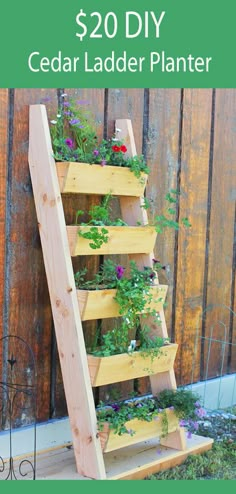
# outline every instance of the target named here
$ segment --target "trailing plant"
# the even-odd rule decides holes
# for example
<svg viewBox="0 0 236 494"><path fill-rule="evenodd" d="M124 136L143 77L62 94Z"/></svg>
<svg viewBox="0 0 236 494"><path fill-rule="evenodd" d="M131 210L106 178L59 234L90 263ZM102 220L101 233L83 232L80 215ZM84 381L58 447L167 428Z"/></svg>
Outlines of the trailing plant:
<svg viewBox="0 0 236 494"><path fill-rule="evenodd" d="M129 421L136 419L143 421L150 422L153 420L162 420L162 438L168 434L168 420L167 409L171 409L178 419L185 420L185 425L195 423L197 424L197 419L199 416L199 410L202 409L197 395L188 390L178 389L176 390L164 390L155 397L146 397L141 399L137 399L109 404L100 403L97 411L98 429L103 431L104 423L108 422L111 430L118 435L127 434L134 435L136 431L129 429Z"/></svg>
<svg viewBox="0 0 236 494"><path fill-rule="evenodd" d="M127 149L123 141L117 138L120 129L116 129L116 134L109 139L98 140L97 131L95 120L91 110L89 108L89 102L82 100L73 100L64 93L61 97L57 114L55 118L50 120L50 127L54 156L57 161L64 161L81 162L93 164L100 164L101 166L110 165L129 168L138 179L142 173L148 174L149 170L142 154L132 157L127 156Z"/></svg>
<svg viewBox="0 0 236 494"><path fill-rule="evenodd" d="M110 202L112 198L112 194L108 194L104 196L100 205L94 205L90 208L89 213L90 220L86 223L82 223L81 226L90 226L90 229L85 231L79 231L80 236L91 241L88 245L93 249L99 249L103 244L108 242L108 231L104 226L129 226L122 219L118 218L114 220L110 219L111 211L111 206ZM174 207L168 207L167 210L166 215L157 215L149 225L149 226L153 226L158 234L163 233L164 228L171 228L175 230L179 230L179 224L177 221L173 220L171 215L176 214ZM178 191L173 190L166 196L166 200L172 204L177 202L176 196ZM191 226L187 218L182 218L181 223L186 227ZM84 211L78 210L76 213L76 224L78 224L78 218L84 214ZM140 206L148 209L149 205L148 201L144 199L144 203ZM142 224L137 221L138 226Z"/></svg>

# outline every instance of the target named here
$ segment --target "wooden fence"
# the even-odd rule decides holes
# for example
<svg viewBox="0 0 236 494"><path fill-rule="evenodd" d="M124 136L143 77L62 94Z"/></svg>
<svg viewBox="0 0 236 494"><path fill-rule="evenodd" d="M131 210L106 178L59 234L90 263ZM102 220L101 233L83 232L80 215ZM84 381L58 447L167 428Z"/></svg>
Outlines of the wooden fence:
<svg viewBox="0 0 236 494"><path fill-rule="evenodd" d="M105 89L64 89L66 93L78 99L87 99L98 123L100 136L110 136L114 130L114 119L119 118L131 118L138 152L144 154L151 169L147 191L147 196L151 202L151 215L163 211L165 194L172 188L181 190L177 213L179 218L188 217L192 225L191 229L177 232L166 232L158 238L155 255L166 267L165 273L169 287L168 303L166 314L169 334L179 345L176 367L177 383L182 384L191 382L196 330L198 323L202 334L207 337L212 326L220 319L227 326L229 342L236 342L236 336L233 332L234 318L222 309L222 303L235 311L235 260L236 250L235 233L236 165L236 89L230 89ZM50 97L49 116L55 115L60 89L0 89L0 335L15 334L25 339L32 348L37 362L38 384L38 421L67 414L58 360L49 300L27 161L28 145L28 105L45 101ZM206 357L203 346L197 345L197 363L194 370L194 381L200 380ZM209 377L218 376L222 357L217 351L210 361ZM224 373L236 372L236 354L230 353L224 360ZM201 321L202 311L211 304L216 307ZM72 221L72 212L69 198L67 202L67 220ZM89 200L85 196L80 202L80 209L86 208ZM30 423L31 418L28 414L20 419L20 424ZM0 367L3 373L7 373L0 352ZM97 267L92 258L89 262L91 270ZM220 324L215 334L221 338ZM148 389L145 380L142 386L143 392ZM88 325L85 331L93 331L92 325ZM108 390L101 390L100 396L105 396Z"/></svg>

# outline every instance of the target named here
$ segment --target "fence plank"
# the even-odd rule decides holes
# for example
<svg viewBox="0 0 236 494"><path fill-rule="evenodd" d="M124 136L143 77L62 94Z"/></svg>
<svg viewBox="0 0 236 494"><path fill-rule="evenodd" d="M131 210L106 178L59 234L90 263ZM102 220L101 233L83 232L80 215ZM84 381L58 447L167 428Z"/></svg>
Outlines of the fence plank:
<svg viewBox="0 0 236 494"><path fill-rule="evenodd" d="M211 219L210 224L207 297L207 306L211 306L220 305L208 312L206 319L206 336L210 336L211 328L214 327L214 337L220 339L224 338L224 327L227 331L226 339L228 338L230 315L229 311L220 306L224 305L230 308L231 302L231 289L233 246L236 190L236 168L235 164L236 146L236 91L233 89L218 89L216 92L216 105L214 139L214 152L212 186ZM212 348L209 361L209 367L208 378L221 375L222 353L222 344L214 344ZM226 372L227 366L227 348L223 365L223 372ZM208 357L205 352L205 362Z"/></svg>
<svg viewBox="0 0 236 494"><path fill-rule="evenodd" d="M147 162L151 172L149 176L147 190L147 197L150 202L150 208L148 212L151 221L158 214L162 214L166 209L165 195L172 189L176 189L177 185L179 142L180 109L181 93L180 89L150 89L149 100L149 123L147 141ZM167 326L169 337L171 337L172 327L172 300L174 276L174 256L175 234L173 230L168 229L157 237L155 252L155 257L166 267L165 271L161 271L159 275L160 281L168 284L168 291L165 312Z"/></svg>
<svg viewBox="0 0 236 494"><path fill-rule="evenodd" d="M187 217L192 225L190 229L180 228L178 239L178 258L176 288L176 300L175 339L179 344L179 351L177 356L176 365L178 384L188 383L191 376L195 346L195 337L197 325L202 309L204 279L205 259L206 226L207 216L209 150L210 143L212 94L211 90L201 89L189 90L184 90L182 146L180 190L181 190L179 219ZM195 380L199 378L199 352L197 358L197 364L195 368Z"/></svg>
<svg viewBox="0 0 236 494"><path fill-rule="evenodd" d="M9 333L22 337L31 346L35 356L38 375L37 381L38 389L38 410L37 414L38 420L48 419L50 398L50 363L51 341L51 312L46 282L40 242L30 179L28 163L28 125L29 103L37 103L45 96L54 95L55 91L34 89L20 89L15 91L14 103L13 140L12 184L11 197L7 206L11 212L10 227L10 237L7 247L9 255L10 285L8 297L9 301L8 315ZM18 425L23 425L31 422L31 409L25 414L15 418Z"/></svg>
<svg viewBox="0 0 236 494"><path fill-rule="evenodd" d="M8 89L0 89L0 305L1 309L0 322L0 339L4 333L4 315L3 311L4 305L5 277L5 251L6 233L5 216L6 212L5 207L6 202L7 184L7 165L8 125ZM0 373L2 368L2 345L0 345Z"/></svg>

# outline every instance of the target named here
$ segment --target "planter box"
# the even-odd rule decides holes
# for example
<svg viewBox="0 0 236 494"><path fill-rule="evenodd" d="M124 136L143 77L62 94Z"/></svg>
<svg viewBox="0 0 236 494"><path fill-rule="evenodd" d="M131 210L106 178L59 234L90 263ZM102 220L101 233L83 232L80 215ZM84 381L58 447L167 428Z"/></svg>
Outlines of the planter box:
<svg viewBox="0 0 236 494"><path fill-rule="evenodd" d="M178 346L177 344L170 344L162 347L160 355L154 358L147 352L145 356L143 352L134 352L131 354L126 353L108 357L98 357L91 355L87 355L91 383L94 387L133 379L165 372L173 369L174 362Z"/></svg>
<svg viewBox="0 0 236 494"><path fill-rule="evenodd" d="M67 231L71 257L72 256L83 255L96 255L119 254L150 254L154 249L157 234L154 227L148 226L113 226L97 227L98 229L105 228L108 232L108 236L109 238L108 243L103 243L99 249L92 249L88 244L92 242L78 235L80 230L85 232L90 230L90 226L67 226Z"/></svg>
<svg viewBox="0 0 236 494"><path fill-rule="evenodd" d="M130 421L125 424L128 430L134 430L135 434L132 436L129 434L124 434L120 436L109 429L109 423L104 423L104 428L99 433L102 449L104 453L118 449L157 437L160 437L162 434L162 417L160 413L156 420L154 419L150 422L134 419ZM179 420L175 414L172 410L167 409L166 411L168 419L168 433L174 432L179 429Z"/></svg>
<svg viewBox="0 0 236 494"><path fill-rule="evenodd" d="M147 180L147 175L143 173L139 179L129 169L116 166L112 166L108 165L104 166L84 163L66 162L57 162L56 166L60 189L61 193L71 193L92 194L105 195L110 193L114 195L133 196L139 197L143 195Z"/></svg>
<svg viewBox="0 0 236 494"><path fill-rule="evenodd" d="M113 299L116 295L116 289L103 289L101 290L77 290L77 298L79 303L79 307L82 321L115 317L120 317L119 309L120 310L119 304ZM151 287L150 293L152 297L151 303L147 303L147 309L154 310L158 312L162 310L166 297L168 286L166 285L157 285Z"/></svg>

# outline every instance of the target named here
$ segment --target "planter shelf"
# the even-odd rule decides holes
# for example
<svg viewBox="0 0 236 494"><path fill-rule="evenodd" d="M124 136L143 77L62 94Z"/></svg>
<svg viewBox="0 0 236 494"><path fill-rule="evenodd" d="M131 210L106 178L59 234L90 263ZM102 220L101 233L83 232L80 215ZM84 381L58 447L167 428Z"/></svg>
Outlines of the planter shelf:
<svg viewBox="0 0 236 494"><path fill-rule="evenodd" d="M126 353L107 357L98 357L91 355L87 355L90 377L91 381L91 385L95 387L142 377L150 375L154 375L172 370L178 346L176 343L163 346L160 350L160 354L154 357L147 352L137 351L130 354Z"/></svg>
<svg viewBox="0 0 236 494"><path fill-rule="evenodd" d="M127 168L108 165L104 166L93 164L69 162L57 162L56 166L59 184L61 193L73 193L105 195L107 194L129 196L135 196L139 197L143 195L147 180L147 175L142 173L139 178L135 177L134 173Z"/></svg>
<svg viewBox="0 0 236 494"><path fill-rule="evenodd" d="M145 421L141 420L135 419L128 421L125 425L128 431L129 430L135 431L134 435L126 434L119 435L109 428L109 423L104 423L103 431L99 431L99 435L103 452L105 453L122 448L139 443L140 442L149 440L156 437L158 438L162 436L163 418L162 413L161 413L150 422ZM179 429L179 420L175 414L172 410L166 409L165 411L168 422L168 434L175 432Z"/></svg>
<svg viewBox="0 0 236 494"><path fill-rule="evenodd" d="M67 232L71 256L88 255L132 254L147 254L152 252L155 244L157 234L154 227L146 226L113 226L97 227L99 231L104 227L108 232L108 243L103 243L99 249L94 249L90 247L91 240L86 239L78 235L80 231L86 232L90 230L90 227L86 226L67 226Z"/></svg>
<svg viewBox="0 0 236 494"><path fill-rule="evenodd" d="M79 304L81 319L83 321L106 318L116 317L120 316L119 310L120 310L119 304L115 301L116 289L103 289L99 290L77 290L77 297ZM166 297L168 286L166 285L157 285L151 287L150 292L152 296L151 302L146 305L148 311L151 310L158 312L162 310Z"/></svg>
<svg viewBox="0 0 236 494"><path fill-rule="evenodd" d="M147 176L136 177L129 169L111 166L90 165L86 163L55 163L51 142L46 109L44 105L34 105L30 107L29 132L29 164L41 241L53 316L55 330L70 423L77 471L84 476L96 479L106 479L109 475L109 467L106 467L105 459L110 457L104 453L122 448L122 457L128 459L123 462L119 454L114 454L112 461L116 471L111 478L139 478L175 464L175 456L172 450L178 450L177 455L183 461L188 453L201 452L211 447L211 439L199 438L196 446L186 446L184 429L179 427L178 422L171 410L167 410L169 426L167 437L162 438L162 418L150 422L134 420L127 424L128 428L136 431L133 437L128 434L120 436L109 430L108 423L102 432L97 430L97 420L92 387L149 375L153 396L164 389L177 389L173 366L177 348L175 344L163 347L161 355L156 358L143 358L142 353L135 352L131 355L126 354L102 358L87 355L81 321L86 320L118 316L119 310L114 300L115 291L87 292L76 290L73 268L71 257L81 255L128 254L130 260L135 260L140 269L146 267L153 268L154 247L157 235L155 229L148 225L147 213L143 207L144 202L143 197ZM78 235L78 231L90 229L83 226L66 226L63 203L61 193L106 195L110 193L119 196L122 218L129 226L105 227L108 231L108 243L94 250L89 245L90 241ZM159 313L159 325L149 317L152 336L168 337L163 309L163 304L166 294L166 286L153 287L153 301L151 306ZM119 138L126 143L128 156L137 156L131 122L127 120L116 120L116 127L120 129ZM157 456L155 448L155 458L150 460L149 449L154 437L166 450L163 459ZM139 441L145 441L139 446L134 447ZM137 462L132 460L136 454ZM130 467L130 460L135 466Z"/></svg>

